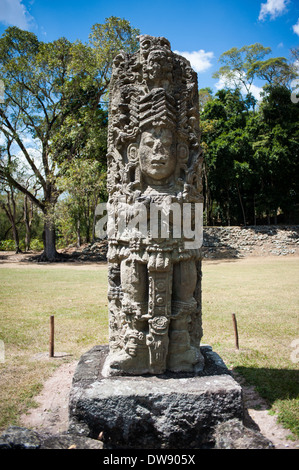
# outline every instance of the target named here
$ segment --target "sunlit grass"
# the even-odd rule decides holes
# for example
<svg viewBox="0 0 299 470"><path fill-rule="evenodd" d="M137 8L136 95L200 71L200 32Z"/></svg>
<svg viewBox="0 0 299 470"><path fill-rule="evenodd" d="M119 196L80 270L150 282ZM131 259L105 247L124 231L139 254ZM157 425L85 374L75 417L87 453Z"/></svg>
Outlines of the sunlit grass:
<svg viewBox="0 0 299 470"><path fill-rule="evenodd" d="M249 258L237 261L215 262L208 261L203 263L203 325L204 333L203 342L210 344L221 356L229 366L234 368L245 377L248 382L256 386L259 393L268 400L270 408L278 413L279 420L299 438L299 373L298 362L294 362L292 355L293 349L291 344L294 339L299 339L299 258ZM235 351L235 342L232 313L236 314L239 338L239 350Z"/></svg>
<svg viewBox="0 0 299 470"><path fill-rule="evenodd" d="M34 404L34 397L42 387L44 381L62 361L70 361L77 360L81 354L97 344L104 344L108 342L107 285L107 266L89 266L33 265L8 268L4 265L0 265L0 339L4 342L5 362L0 365L0 388L1 392L0 409L0 428L18 423L18 415ZM49 327L50 315L54 315L54 356L63 353L65 358L49 358ZM34 360L38 354L45 354L45 360Z"/></svg>

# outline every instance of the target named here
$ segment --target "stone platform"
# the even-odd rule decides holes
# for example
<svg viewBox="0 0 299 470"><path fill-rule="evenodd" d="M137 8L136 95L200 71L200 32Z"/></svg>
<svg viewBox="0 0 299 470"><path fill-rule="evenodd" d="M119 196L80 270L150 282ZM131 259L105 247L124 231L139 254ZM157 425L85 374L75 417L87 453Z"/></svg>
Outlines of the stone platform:
<svg viewBox="0 0 299 470"><path fill-rule="evenodd" d="M108 353L108 346L96 346L81 357L74 375L70 398L69 413L70 411L69 432L96 439L101 434L105 448L140 449L189 449L210 448L214 446L214 432L217 425L232 419L243 420L243 404L241 386L232 378L220 357L208 346L200 347L205 360L205 368L201 375L193 376L186 374L166 373L158 376L118 377L102 377L101 371Z"/></svg>

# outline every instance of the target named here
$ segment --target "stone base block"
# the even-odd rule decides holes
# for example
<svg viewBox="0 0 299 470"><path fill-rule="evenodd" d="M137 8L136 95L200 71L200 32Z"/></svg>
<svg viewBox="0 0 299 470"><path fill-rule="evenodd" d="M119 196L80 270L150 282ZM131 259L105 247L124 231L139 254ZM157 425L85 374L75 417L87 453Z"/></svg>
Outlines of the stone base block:
<svg viewBox="0 0 299 470"><path fill-rule="evenodd" d="M167 373L158 376L102 377L101 371L108 352L108 346L96 346L81 357L74 375L69 407L70 417L69 432L93 438L97 438L101 434L105 448L139 449L197 449L215 447L214 428L220 423L233 419L243 420L243 404L241 387L231 376L221 358L208 346L202 346L201 351L205 360L205 369L198 375Z"/></svg>

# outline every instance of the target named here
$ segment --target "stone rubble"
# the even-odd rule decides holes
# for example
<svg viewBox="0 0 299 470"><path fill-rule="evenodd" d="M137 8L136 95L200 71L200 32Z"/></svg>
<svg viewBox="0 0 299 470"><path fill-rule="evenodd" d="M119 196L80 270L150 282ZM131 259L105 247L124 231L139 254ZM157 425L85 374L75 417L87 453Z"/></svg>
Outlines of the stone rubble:
<svg viewBox="0 0 299 470"><path fill-rule="evenodd" d="M204 227L203 256L204 259L228 258L242 258L248 256L274 256L299 255L299 225L289 226L276 226L270 225L268 226L254 226L242 227L238 226L222 227Z"/></svg>

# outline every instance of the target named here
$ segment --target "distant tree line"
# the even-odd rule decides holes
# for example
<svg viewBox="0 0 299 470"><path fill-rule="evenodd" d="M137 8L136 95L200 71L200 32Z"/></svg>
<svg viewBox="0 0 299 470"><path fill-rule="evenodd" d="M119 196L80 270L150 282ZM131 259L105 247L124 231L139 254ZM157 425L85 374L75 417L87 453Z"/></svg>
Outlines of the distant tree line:
<svg viewBox="0 0 299 470"><path fill-rule="evenodd" d="M249 225L276 223L294 224L299 222L299 100L292 88L296 83L299 91L298 71L298 49L292 50L293 62L288 63L285 58L263 59L271 51L258 43L238 49L234 48L222 55L219 60L225 63L215 75L228 85L214 95L210 89L200 89L202 145L204 149L204 164L203 171L205 223L209 225ZM260 102L251 94L251 86L255 77L265 80Z"/></svg>
<svg viewBox="0 0 299 470"><path fill-rule="evenodd" d="M0 39L0 78L4 83L4 102L0 104L0 248L20 250L43 249L42 259L55 260L58 248L71 244L90 242L95 239L95 209L98 203L106 200L106 151L108 90L113 58L121 49L131 53L137 50L139 30L131 27L128 21L111 16L102 24L94 24L87 44L77 41L73 43L64 38L48 43L40 42L34 34L15 27L9 27ZM204 151L203 179L205 224L252 224L269 222L298 223L299 166L298 151L299 104L291 100L291 82L298 76L292 63L283 58L264 59L271 49L255 44L239 49L234 48L220 56L222 65L215 76L222 79L226 86L215 94L208 88L199 90L201 114L201 140ZM256 76L265 82L262 100L258 103L251 93L251 87ZM298 50L293 50L293 63L298 61Z"/></svg>

